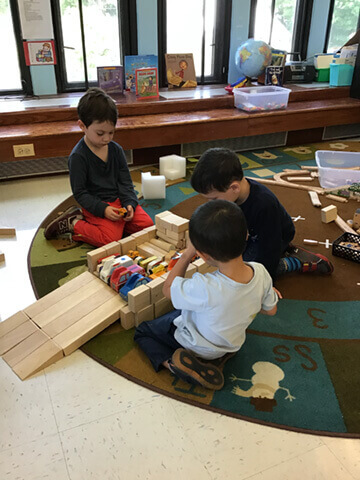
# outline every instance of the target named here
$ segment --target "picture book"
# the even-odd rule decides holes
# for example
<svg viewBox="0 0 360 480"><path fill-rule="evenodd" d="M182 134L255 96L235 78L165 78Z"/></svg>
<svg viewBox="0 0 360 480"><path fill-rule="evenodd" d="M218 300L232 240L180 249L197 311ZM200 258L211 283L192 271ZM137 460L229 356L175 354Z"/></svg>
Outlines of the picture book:
<svg viewBox="0 0 360 480"><path fill-rule="evenodd" d="M135 55L131 56L125 56L125 88L127 91L136 92L135 70L142 68L158 68L158 59L157 55Z"/></svg>
<svg viewBox="0 0 360 480"><path fill-rule="evenodd" d="M123 93L123 66L112 66L107 67L97 67L97 72L98 84L99 88L103 89L107 93Z"/></svg>
<svg viewBox="0 0 360 480"><path fill-rule="evenodd" d="M151 67L149 68L144 68L136 69L135 72L136 96L137 95L139 99L150 98L155 98L159 96L158 82L158 73L156 67Z"/></svg>
<svg viewBox="0 0 360 480"><path fill-rule="evenodd" d="M193 88L197 86L195 70L193 56L193 54L189 53L187 54L165 54L166 72L168 84L169 89L176 88Z"/></svg>

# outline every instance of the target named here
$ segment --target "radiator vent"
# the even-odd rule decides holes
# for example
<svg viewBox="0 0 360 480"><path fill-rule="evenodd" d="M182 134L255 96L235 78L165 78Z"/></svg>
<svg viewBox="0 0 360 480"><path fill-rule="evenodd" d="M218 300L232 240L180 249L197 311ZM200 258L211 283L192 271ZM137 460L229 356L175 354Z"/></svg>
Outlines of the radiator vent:
<svg viewBox="0 0 360 480"><path fill-rule="evenodd" d="M360 136L360 123L355 124L343 125L329 126L324 128L323 135L323 140L339 139L344 138L356 137Z"/></svg>
<svg viewBox="0 0 360 480"><path fill-rule="evenodd" d="M276 133L246 137L238 137L234 138L200 142L182 144L181 149L181 155L185 157L195 156L199 156L207 150L207 149L217 147L228 148L237 152L242 151L268 148L282 146L286 145L287 132Z"/></svg>

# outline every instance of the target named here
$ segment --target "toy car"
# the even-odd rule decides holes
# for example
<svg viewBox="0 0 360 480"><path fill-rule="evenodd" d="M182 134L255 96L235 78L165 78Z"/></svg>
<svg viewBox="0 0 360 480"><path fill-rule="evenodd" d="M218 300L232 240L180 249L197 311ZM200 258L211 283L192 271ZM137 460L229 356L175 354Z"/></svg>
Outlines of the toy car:
<svg viewBox="0 0 360 480"><path fill-rule="evenodd" d="M134 264L131 258L126 255L120 256L122 255L117 255L112 258L110 257L104 261L102 269L100 271L100 279L107 283L109 283L110 278L115 268L121 266L126 267Z"/></svg>
<svg viewBox="0 0 360 480"><path fill-rule="evenodd" d="M130 291L143 284L146 284L151 281L149 278L145 277L140 274L136 273L134 273L128 280L124 286L119 290L119 293L122 298L127 301L128 299L128 294Z"/></svg>
<svg viewBox="0 0 360 480"><path fill-rule="evenodd" d="M110 278L110 285L114 290L118 292L119 290L127 281L133 274L138 273L145 276L145 272L143 268L137 265L132 265L128 267L117 267L113 272Z"/></svg>

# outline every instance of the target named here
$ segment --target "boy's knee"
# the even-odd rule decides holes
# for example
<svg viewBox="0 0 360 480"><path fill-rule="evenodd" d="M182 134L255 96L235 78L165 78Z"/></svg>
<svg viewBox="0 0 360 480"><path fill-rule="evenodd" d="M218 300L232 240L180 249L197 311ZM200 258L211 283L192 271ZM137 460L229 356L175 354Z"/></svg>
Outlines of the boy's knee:
<svg viewBox="0 0 360 480"><path fill-rule="evenodd" d="M150 329L149 328L148 322L144 321L136 327L134 336L134 340L148 333L149 333Z"/></svg>

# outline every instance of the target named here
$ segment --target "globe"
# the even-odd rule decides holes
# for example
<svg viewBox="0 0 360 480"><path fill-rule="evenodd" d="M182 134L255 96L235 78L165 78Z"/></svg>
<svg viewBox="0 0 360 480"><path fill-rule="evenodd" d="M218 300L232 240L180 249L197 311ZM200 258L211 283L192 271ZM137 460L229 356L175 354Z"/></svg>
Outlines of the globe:
<svg viewBox="0 0 360 480"><path fill-rule="evenodd" d="M265 69L271 63L272 53L271 47L263 41L258 41L253 39L249 39L236 49L235 62L237 68L241 74L251 78L254 77L258 77Z"/></svg>

